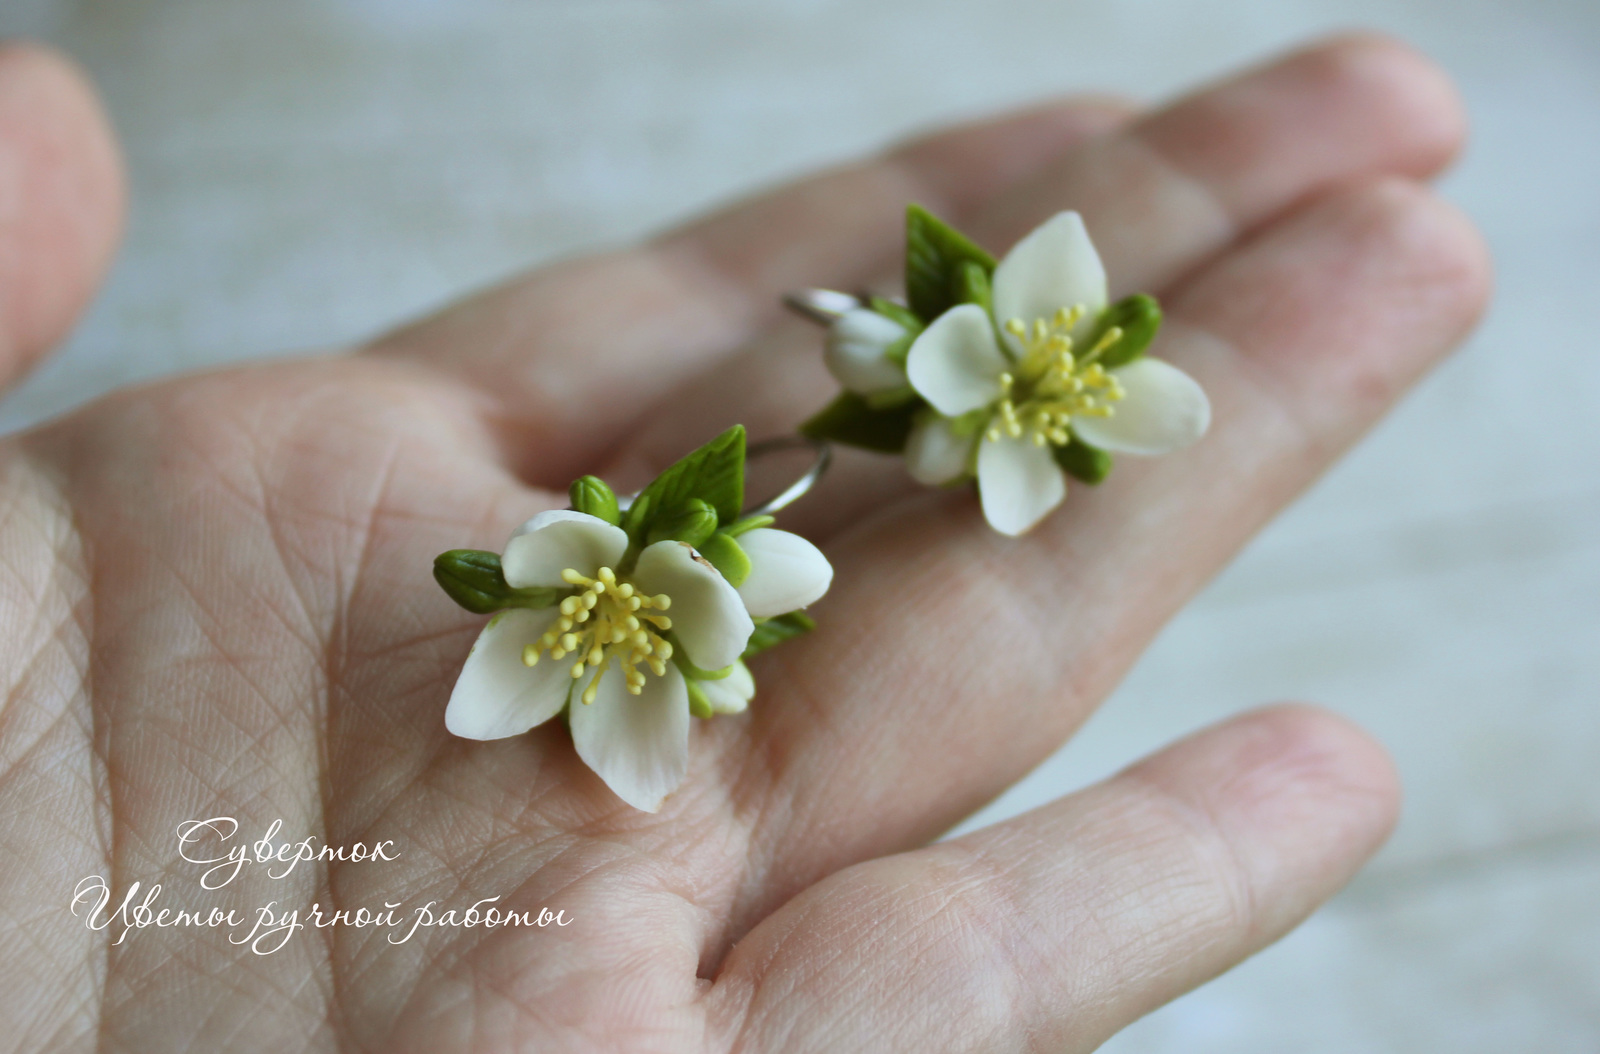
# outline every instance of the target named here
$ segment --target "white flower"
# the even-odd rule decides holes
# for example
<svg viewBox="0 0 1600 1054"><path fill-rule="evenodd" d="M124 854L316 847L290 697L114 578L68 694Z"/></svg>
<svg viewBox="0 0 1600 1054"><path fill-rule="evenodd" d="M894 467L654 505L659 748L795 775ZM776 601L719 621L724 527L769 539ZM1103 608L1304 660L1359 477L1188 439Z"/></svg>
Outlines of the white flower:
<svg viewBox="0 0 1600 1054"><path fill-rule="evenodd" d="M887 350L906 335L907 331L901 324L867 308L857 307L844 312L831 325L826 342L824 360L828 369L844 388L859 395L869 395L905 387L907 381L905 366L887 357Z"/></svg>
<svg viewBox="0 0 1600 1054"><path fill-rule="evenodd" d="M685 677L673 660L675 642L691 665L705 671L733 670L707 693L716 712L742 711L755 687L739 659L753 631L752 609L762 618L770 605L793 602L795 608L822 596L833 570L815 546L787 532L757 528L739 539L751 560L747 599L692 547L679 541L659 541L640 552L631 570L618 572L629 545L626 532L598 518L568 509L539 514L512 534L501 561L507 583L516 588L548 587L570 591L557 606L541 609L514 608L500 613L482 631L458 678L445 714L446 726L455 735L483 740L517 735L558 715L571 699L570 724L576 752L624 802L652 813L687 774L690 709Z"/></svg>
<svg viewBox="0 0 1600 1054"><path fill-rule="evenodd" d="M714 713L736 713L744 711L753 697L755 689L754 680L747 666L741 661L734 663L727 677L698 681L699 686Z"/></svg>
<svg viewBox="0 0 1600 1054"><path fill-rule="evenodd" d="M756 528L740 535L737 540L751 562L751 571L737 590L752 618L769 618L806 607L821 597L831 585L832 568L821 552L809 541L793 533L769 528Z"/></svg>
<svg viewBox="0 0 1600 1054"><path fill-rule="evenodd" d="M1209 427L1210 405L1201 387L1184 372L1164 362L1142 357L1109 371L1095 361L1113 346L1121 333L1112 329L1093 348L1081 349L1108 301L1105 271L1077 213L1063 211L1030 233L997 265L992 282L992 314L976 304L962 304L942 314L912 343L906 365L909 382L938 414L924 414L912 432L906 451L909 470L917 480L932 484L954 481L969 470L976 441L976 470L984 515L996 530L1015 537L1031 529L1063 499L1067 484L1051 448L1068 444L1073 436L1104 450L1144 455L1165 453L1194 443Z"/></svg>

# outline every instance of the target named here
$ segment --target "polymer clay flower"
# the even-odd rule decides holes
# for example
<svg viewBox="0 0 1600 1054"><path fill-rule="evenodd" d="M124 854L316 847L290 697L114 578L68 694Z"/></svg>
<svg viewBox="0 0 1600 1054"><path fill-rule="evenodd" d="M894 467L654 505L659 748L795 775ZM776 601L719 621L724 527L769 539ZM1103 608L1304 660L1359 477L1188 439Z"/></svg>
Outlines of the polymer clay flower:
<svg viewBox="0 0 1600 1054"><path fill-rule="evenodd" d="M856 306L847 309L831 324L825 346L825 363L831 374L848 391L867 396L901 389L908 383L903 352L909 349L909 333L905 325L872 309ZM896 356L893 352L898 346L903 354Z"/></svg>
<svg viewBox="0 0 1600 1054"><path fill-rule="evenodd" d="M514 532L502 555L459 550L441 555L435 575L456 600L474 611L499 610L474 643L444 713L447 729L460 737L485 740L518 735L566 711L576 753L629 805L653 813L687 774L690 717L742 711L754 695L754 680L741 658L810 626L798 610L821 597L831 582L832 568L817 548L797 535L767 527L771 517L736 518L724 525L713 503L695 495L694 472L677 474L663 487L640 495L646 505L665 496L672 507L657 516L620 510L608 487L589 476L573 485L574 503L595 511L553 510L539 514ZM718 557L716 564L695 546L703 544ZM742 473L743 431L736 436Z"/></svg>
<svg viewBox="0 0 1600 1054"><path fill-rule="evenodd" d="M1142 294L1108 305L1106 273L1077 212L1061 212L1030 233L1000 262L924 211L913 206L908 215L907 306L878 299L837 312L829 330L826 363L847 392L802 428L809 435L905 455L912 477L931 486L976 479L984 516L995 530L1014 536L1030 530L1065 498L1067 474L1098 483L1110 469L1112 452L1156 456L1197 441L1209 427L1210 405L1198 383L1173 365L1143 355L1161 323L1156 301Z"/></svg>
<svg viewBox="0 0 1600 1054"><path fill-rule="evenodd" d="M1210 406L1201 386L1178 368L1151 358L1110 358L1123 334L1119 327L1096 329L1107 304L1107 276L1077 212L1062 212L1028 235L994 268L990 308L972 302L951 308L919 335L909 349L905 370L912 387L937 411L919 420L906 448L911 473L922 482L945 483L967 472L965 431L976 433L975 469L985 518L999 532L1017 536L1034 526L1065 497L1067 480L1052 451L1070 444L1074 436L1103 451L1157 456L1186 446L1200 438L1209 426Z"/></svg>

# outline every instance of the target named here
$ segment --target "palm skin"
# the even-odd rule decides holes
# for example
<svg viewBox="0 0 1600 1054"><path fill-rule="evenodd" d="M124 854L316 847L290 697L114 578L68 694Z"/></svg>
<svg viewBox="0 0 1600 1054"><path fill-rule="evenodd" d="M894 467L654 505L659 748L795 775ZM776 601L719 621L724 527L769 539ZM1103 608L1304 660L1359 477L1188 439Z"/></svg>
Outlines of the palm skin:
<svg viewBox="0 0 1600 1054"><path fill-rule="evenodd" d="M1487 294L1486 262L1469 225L1421 186L1454 152L1461 126L1447 83L1419 57L1384 40L1334 40L1139 119L1108 103L1065 103L937 136L745 205L632 251L557 265L347 355L237 369L125 391L4 443L0 547L7 695L0 731L3 910L14 949L0 999L15 1050L1081 1050L1282 934L1350 876L1392 824L1398 791L1382 751L1335 717L1293 706L1244 715L1038 812L948 843L927 844L1053 750L1108 692L1164 619L1472 324ZM804 284L853 287L890 274L906 199L926 200L1000 250L1054 209L1079 207L1096 233L1115 285L1159 292L1172 320L1157 352L1197 375L1218 407L1215 433L1186 455L1120 467L1020 543L987 532L970 494L914 490L892 462L850 456L786 526L822 544L838 573L814 634L761 657L752 712L695 724L690 777L656 816L629 810L580 763L559 726L488 744L452 739L441 720L450 685L482 621L455 608L430 582L431 557L450 547L498 548L516 524L564 501L567 480L594 471L626 487L736 420L758 436L785 431L829 395L813 332L774 317L777 293ZM17 81L56 100L64 147L29 151L39 126L0 120L0 137L33 169L89 171L71 215L100 200L106 221L75 239L46 223L6 234L58 291L44 320L4 316L12 374L66 325L110 247L117 192L103 133L80 84L49 55L16 49L0 56L0 101ZM66 910L74 882L98 873L116 892L160 882L169 907L380 909L386 903L563 911L565 929L425 929L396 946L385 929L306 930L264 956L212 929L91 930ZM256 865L214 893L176 850L180 822L234 816L248 842L281 818L283 839L395 844L395 861L302 866L278 880Z"/></svg>

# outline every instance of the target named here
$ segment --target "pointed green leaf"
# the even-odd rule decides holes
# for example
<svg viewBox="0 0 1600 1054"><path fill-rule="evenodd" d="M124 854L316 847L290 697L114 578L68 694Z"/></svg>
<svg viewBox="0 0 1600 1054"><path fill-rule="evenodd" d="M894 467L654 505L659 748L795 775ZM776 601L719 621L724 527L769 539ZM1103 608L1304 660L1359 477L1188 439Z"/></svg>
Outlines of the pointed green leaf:
<svg viewBox="0 0 1600 1054"><path fill-rule="evenodd" d="M625 528L636 543L642 543L648 536L656 517L684 506L691 499L699 499L714 509L721 523L731 523L738 519L743 504L745 441L745 431L742 425L736 425L665 470L641 492L627 518ZM645 508L634 516L642 503Z"/></svg>
<svg viewBox="0 0 1600 1054"><path fill-rule="evenodd" d="M649 543L665 540L676 540L698 547L703 543L717 530L718 519L716 510L704 500L692 498L672 513L656 518L647 538Z"/></svg>
<svg viewBox="0 0 1600 1054"><path fill-rule="evenodd" d="M803 612L796 611L757 622L742 658L747 659L782 642L815 629L815 621Z"/></svg>
<svg viewBox="0 0 1600 1054"><path fill-rule="evenodd" d="M1092 485L1101 482L1109 473L1113 464L1112 454L1086 443L1074 436L1068 445L1052 448L1056 462L1068 474L1079 480Z"/></svg>
<svg viewBox="0 0 1600 1054"><path fill-rule="evenodd" d="M568 491L572 509L596 517L612 525L620 525L619 505L615 494L605 482L594 476L584 476L572 483Z"/></svg>
<svg viewBox="0 0 1600 1054"><path fill-rule="evenodd" d="M751 561L737 541L726 533L717 533L708 538L697 550L715 567L729 583L736 588L744 583L751 571Z"/></svg>
<svg viewBox="0 0 1600 1054"><path fill-rule="evenodd" d="M1109 370L1128 364L1144 354L1159 330L1162 320L1162 312L1158 302L1148 294L1134 294L1110 306L1102 313L1083 348L1085 355L1094 349L1113 327L1120 329L1120 336L1101 353L1096 361Z"/></svg>
<svg viewBox="0 0 1600 1054"><path fill-rule="evenodd" d="M923 404L920 399L913 399L899 405L883 409L875 408L863 396L843 391L832 403L800 426L801 433L811 438L828 440L855 447L885 453L899 453L903 451L911 431L914 415Z"/></svg>
<svg viewBox="0 0 1600 1054"><path fill-rule="evenodd" d="M967 238L920 206L914 204L908 207L905 286L910 308L926 325L961 300L964 263L974 263L988 275L993 273L995 258Z"/></svg>
<svg viewBox="0 0 1600 1054"><path fill-rule="evenodd" d="M551 589L517 589L509 586L504 577L499 555L491 552L471 550L451 550L436 557L433 571L436 581L458 605L474 613L485 614L513 607L541 608L550 606L556 602L556 591Z"/></svg>

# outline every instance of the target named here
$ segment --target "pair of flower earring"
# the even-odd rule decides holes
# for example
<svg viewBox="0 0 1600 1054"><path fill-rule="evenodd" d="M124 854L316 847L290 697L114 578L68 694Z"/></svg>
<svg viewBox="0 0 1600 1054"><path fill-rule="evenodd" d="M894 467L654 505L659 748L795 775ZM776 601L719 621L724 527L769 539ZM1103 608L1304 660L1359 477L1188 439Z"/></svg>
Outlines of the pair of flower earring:
<svg viewBox="0 0 1600 1054"><path fill-rule="evenodd" d="M747 446L743 427L736 426L671 466L638 494L623 500L595 476L572 483L569 508L542 512L514 532L502 554L454 549L435 560L435 579L463 608L492 616L466 660L444 715L449 732L478 741L509 737L565 714L577 754L626 804L653 813L688 774L690 718L742 712L756 693L748 658L815 627L803 609L826 593L834 572L821 551L800 536L774 528L772 514L807 492L827 467L829 441L904 457L910 474L925 485L952 486L975 481L984 517L997 532L1017 537L1034 527L1065 498L1068 476L1096 484L1109 474L1113 454L1155 455L1193 444L1209 427L1210 407L1202 388L1182 370L1144 355L1162 322L1158 304L1143 294L1110 303L1104 269L1078 213L1062 212L1028 234L1000 261L922 208L908 209L904 301L812 289L786 298L791 308L828 327L824 361L845 391L801 427L802 437ZM777 497L751 507L745 503L746 464L799 448L813 455L808 469Z"/></svg>

